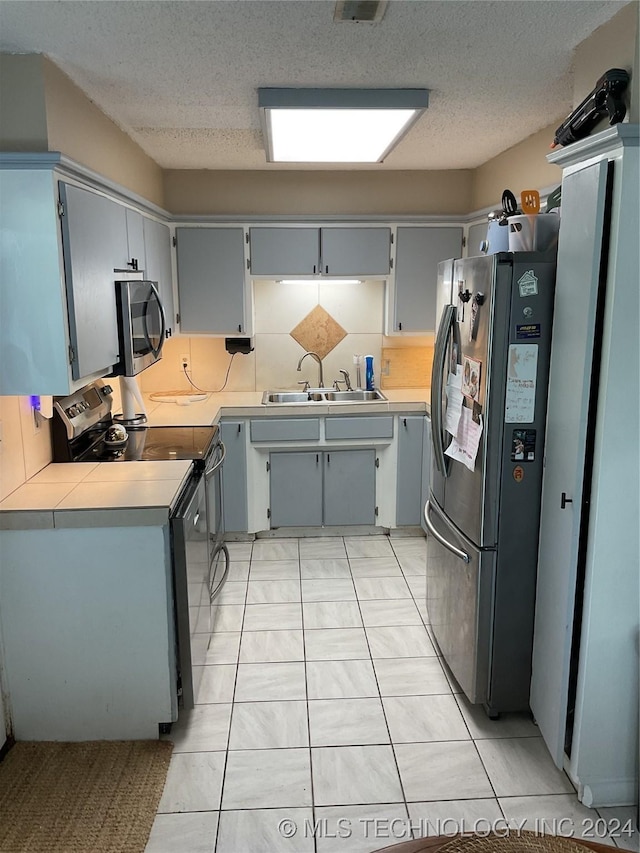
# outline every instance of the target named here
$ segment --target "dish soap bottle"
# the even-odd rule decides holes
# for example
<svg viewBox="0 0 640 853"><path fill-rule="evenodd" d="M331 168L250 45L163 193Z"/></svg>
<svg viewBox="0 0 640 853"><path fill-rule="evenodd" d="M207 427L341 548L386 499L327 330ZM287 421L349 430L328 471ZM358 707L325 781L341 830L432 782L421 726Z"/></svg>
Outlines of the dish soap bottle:
<svg viewBox="0 0 640 853"><path fill-rule="evenodd" d="M374 376L373 355L366 355L365 358L365 368L366 390L373 391L375 386L374 385Z"/></svg>

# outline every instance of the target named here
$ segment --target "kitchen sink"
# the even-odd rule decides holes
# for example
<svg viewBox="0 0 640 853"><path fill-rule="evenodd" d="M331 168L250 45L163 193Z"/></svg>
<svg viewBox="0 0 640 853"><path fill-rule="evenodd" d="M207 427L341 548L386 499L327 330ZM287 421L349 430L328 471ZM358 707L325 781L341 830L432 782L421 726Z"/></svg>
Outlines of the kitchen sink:
<svg viewBox="0 0 640 853"><path fill-rule="evenodd" d="M379 390L368 391L364 390L338 391L327 389L310 389L304 392L296 391L265 391L261 402L266 405L277 404L306 404L316 402L359 402L386 401L386 397Z"/></svg>

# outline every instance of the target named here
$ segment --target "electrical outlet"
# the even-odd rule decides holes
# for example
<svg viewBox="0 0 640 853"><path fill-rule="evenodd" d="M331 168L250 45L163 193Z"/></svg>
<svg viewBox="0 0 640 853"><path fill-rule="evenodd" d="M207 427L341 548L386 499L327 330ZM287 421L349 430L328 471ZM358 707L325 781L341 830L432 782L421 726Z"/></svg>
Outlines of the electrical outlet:
<svg viewBox="0 0 640 853"><path fill-rule="evenodd" d="M188 354L185 354L181 355L181 362L183 370L185 370L189 371L189 358Z"/></svg>

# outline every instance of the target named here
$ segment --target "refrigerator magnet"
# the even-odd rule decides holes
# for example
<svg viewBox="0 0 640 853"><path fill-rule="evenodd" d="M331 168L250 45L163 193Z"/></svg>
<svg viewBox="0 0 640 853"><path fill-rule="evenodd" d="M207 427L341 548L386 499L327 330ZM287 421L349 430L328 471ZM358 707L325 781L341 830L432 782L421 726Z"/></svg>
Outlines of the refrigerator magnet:
<svg viewBox="0 0 640 853"><path fill-rule="evenodd" d="M463 360L462 390L462 394L467 397L472 401L480 398L481 378L481 372L482 362L464 355Z"/></svg>
<svg viewBox="0 0 640 853"><path fill-rule="evenodd" d="M525 473L524 468L519 465L514 468L512 473L514 479L516 483L520 483L524 479Z"/></svg>

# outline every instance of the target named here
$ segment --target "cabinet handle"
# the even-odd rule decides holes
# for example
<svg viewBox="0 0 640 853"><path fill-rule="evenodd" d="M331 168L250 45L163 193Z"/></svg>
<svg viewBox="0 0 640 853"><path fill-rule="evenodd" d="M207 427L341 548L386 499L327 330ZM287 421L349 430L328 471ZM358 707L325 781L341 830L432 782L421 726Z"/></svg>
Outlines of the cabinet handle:
<svg viewBox="0 0 640 853"><path fill-rule="evenodd" d="M242 430L242 425L240 424L238 424L238 431L237 429L238 434L240 434Z"/></svg>
<svg viewBox="0 0 640 853"><path fill-rule="evenodd" d="M325 273L327 274L329 273L329 269L327 264L325 268Z"/></svg>
<svg viewBox="0 0 640 853"><path fill-rule="evenodd" d="M316 274L316 266L314 263L313 268L313 274Z"/></svg>
<svg viewBox="0 0 640 853"><path fill-rule="evenodd" d="M320 464L319 463L319 454L316 454L316 465Z"/></svg>
<svg viewBox="0 0 640 853"><path fill-rule="evenodd" d="M240 323L238 326L238 332L241 333L242 331L242 327Z"/></svg>
<svg viewBox="0 0 640 853"><path fill-rule="evenodd" d="M565 492L561 492L561 509L565 509L567 504L571 503L574 501L570 498L568 498Z"/></svg>
<svg viewBox="0 0 640 853"><path fill-rule="evenodd" d="M400 321L398 324L398 330L401 331L402 329L402 324Z"/></svg>
<svg viewBox="0 0 640 853"><path fill-rule="evenodd" d="M407 419L405 418L403 418L403 424L406 429L407 427Z"/></svg>
<svg viewBox="0 0 640 853"><path fill-rule="evenodd" d="M331 465L330 464L330 455L331 454L327 453L327 466Z"/></svg>

